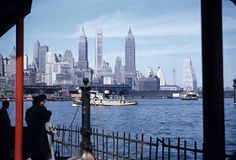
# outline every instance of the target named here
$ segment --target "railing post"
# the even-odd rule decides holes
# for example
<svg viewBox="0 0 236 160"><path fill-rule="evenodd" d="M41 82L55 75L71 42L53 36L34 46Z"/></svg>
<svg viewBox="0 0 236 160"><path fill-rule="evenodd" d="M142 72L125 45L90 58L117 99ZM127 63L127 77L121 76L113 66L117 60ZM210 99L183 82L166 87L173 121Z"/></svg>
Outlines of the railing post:
<svg viewBox="0 0 236 160"><path fill-rule="evenodd" d="M180 138L178 138L177 143L177 150L178 160L180 160Z"/></svg>

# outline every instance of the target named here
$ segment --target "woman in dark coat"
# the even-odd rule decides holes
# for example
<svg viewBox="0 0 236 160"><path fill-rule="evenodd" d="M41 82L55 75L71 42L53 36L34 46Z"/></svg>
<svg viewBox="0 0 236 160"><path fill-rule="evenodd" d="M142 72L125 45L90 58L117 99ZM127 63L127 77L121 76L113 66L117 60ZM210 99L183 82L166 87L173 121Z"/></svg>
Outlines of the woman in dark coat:
<svg viewBox="0 0 236 160"><path fill-rule="evenodd" d="M34 98L32 107L28 108L26 112L25 120L28 126L27 131L28 142L27 145L27 158L30 158L34 160L48 160L50 155L50 150L47 136L47 132L45 129L45 123L49 121L51 116L51 111L46 109L44 105L46 96L38 96Z"/></svg>
<svg viewBox="0 0 236 160"><path fill-rule="evenodd" d="M10 141L11 139L10 134L11 136L10 130L11 132L11 125L9 116L7 110L9 106L9 102L8 100L4 100L3 102L2 100L2 108L0 110L0 154L0 159L5 160L9 160L10 158L10 153L11 145L10 147L11 142Z"/></svg>

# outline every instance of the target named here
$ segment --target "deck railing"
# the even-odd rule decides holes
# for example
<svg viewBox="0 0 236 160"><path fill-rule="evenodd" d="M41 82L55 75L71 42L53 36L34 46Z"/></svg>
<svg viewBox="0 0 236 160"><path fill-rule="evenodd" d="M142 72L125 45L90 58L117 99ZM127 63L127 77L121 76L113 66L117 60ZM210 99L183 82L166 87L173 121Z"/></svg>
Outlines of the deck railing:
<svg viewBox="0 0 236 160"><path fill-rule="evenodd" d="M138 134L132 135L129 133L112 132L110 133L103 130L93 129L91 137L91 141L93 145L93 154L96 159L100 159L105 160L109 159L116 160L120 159L151 160L158 160L156 159L165 160L170 160L174 159L178 160L195 159L193 160L202 159L203 152L202 149L198 148L197 142L189 143L188 146L186 141L179 138L173 141L168 138L161 138L163 139L149 137L148 139L142 134ZM57 136L60 138L57 141L54 136L53 142L55 153L57 159L74 156L78 154L80 149L79 145L81 141L81 137L79 127L71 129L72 128L68 129L64 126L57 126Z"/></svg>

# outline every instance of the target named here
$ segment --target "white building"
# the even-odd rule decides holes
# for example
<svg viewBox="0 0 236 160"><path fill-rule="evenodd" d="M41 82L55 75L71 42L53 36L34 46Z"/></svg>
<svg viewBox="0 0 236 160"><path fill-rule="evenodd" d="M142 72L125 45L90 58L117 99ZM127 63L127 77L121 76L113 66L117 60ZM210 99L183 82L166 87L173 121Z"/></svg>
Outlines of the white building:
<svg viewBox="0 0 236 160"><path fill-rule="evenodd" d="M151 67L150 66L146 67L147 78L148 77L153 77L154 73L153 75L153 71Z"/></svg>
<svg viewBox="0 0 236 160"><path fill-rule="evenodd" d="M56 62L55 59L55 54L51 53L52 52L47 52L46 55L46 59L45 66L46 64L45 69L45 83L48 85L53 85L53 69Z"/></svg>
<svg viewBox="0 0 236 160"><path fill-rule="evenodd" d="M185 60L184 63L183 70L183 74L184 78L183 76L184 87L184 91L197 91L197 81L194 71L192 64L192 61L189 59Z"/></svg>
<svg viewBox="0 0 236 160"><path fill-rule="evenodd" d="M157 76L160 80L160 86L165 86L166 85L166 81L164 75L164 73L162 71L160 67L158 67L157 74Z"/></svg>

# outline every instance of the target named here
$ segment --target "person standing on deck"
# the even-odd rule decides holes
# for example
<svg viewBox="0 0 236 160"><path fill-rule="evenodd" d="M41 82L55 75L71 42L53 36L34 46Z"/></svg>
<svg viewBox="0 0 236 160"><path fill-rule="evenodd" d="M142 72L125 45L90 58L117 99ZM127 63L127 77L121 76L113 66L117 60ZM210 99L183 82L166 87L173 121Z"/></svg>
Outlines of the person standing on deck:
<svg viewBox="0 0 236 160"><path fill-rule="evenodd" d="M28 127L27 130L28 137L27 150L27 157L28 159L37 160L48 160L50 156L50 150L47 136L47 132L45 128L45 123L49 121L52 113L44 106L46 98L46 95L39 95L34 98L32 107L28 108L26 111L25 121L26 121Z"/></svg>
<svg viewBox="0 0 236 160"><path fill-rule="evenodd" d="M11 145L10 147L11 141L11 124L8 112L7 111L8 107L9 109L9 101L7 100L3 100L2 103L2 108L0 110L0 156L2 160L10 160L11 155L10 157L11 151L10 153Z"/></svg>

